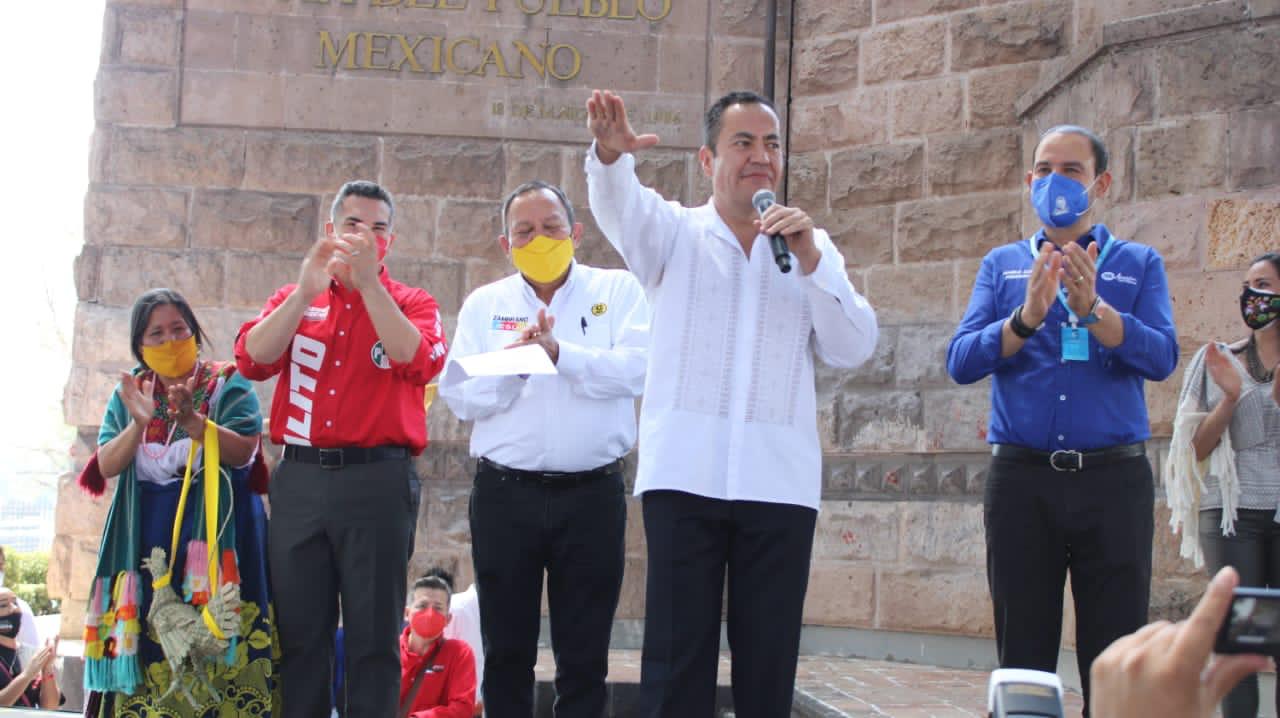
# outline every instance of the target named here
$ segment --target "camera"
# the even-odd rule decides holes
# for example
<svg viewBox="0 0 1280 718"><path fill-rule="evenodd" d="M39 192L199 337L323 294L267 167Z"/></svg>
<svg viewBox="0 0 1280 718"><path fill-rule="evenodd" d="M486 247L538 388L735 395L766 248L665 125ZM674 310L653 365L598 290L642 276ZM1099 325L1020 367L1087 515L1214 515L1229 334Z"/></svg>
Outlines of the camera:
<svg viewBox="0 0 1280 718"><path fill-rule="evenodd" d="M1024 669L999 669L992 672L988 687L988 718L1063 718L1065 714L1062 697L1063 691L1061 679L1055 673Z"/></svg>
<svg viewBox="0 0 1280 718"><path fill-rule="evenodd" d="M1280 654L1280 590L1260 588L1237 587L1234 591L1230 607L1217 636L1214 651L1220 654L1231 654L1248 653L1270 655Z"/></svg>

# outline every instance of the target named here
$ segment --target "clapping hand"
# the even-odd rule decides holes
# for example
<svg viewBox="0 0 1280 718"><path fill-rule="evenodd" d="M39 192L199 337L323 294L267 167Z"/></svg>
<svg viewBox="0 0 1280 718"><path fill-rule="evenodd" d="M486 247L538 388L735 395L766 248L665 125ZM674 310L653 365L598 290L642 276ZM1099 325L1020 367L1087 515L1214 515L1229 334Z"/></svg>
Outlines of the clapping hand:
<svg viewBox="0 0 1280 718"><path fill-rule="evenodd" d="M1228 400L1232 402L1238 401L1242 390L1242 380L1233 363L1227 356L1223 354L1216 343L1210 343L1205 358L1206 368L1215 384L1221 389Z"/></svg>
<svg viewBox="0 0 1280 718"><path fill-rule="evenodd" d="M1028 281L1022 313L1022 322L1031 327L1037 327L1042 324L1057 294L1062 273L1063 255L1055 250L1051 242L1045 241L1041 246L1032 268Z"/></svg>
<svg viewBox="0 0 1280 718"><path fill-rule="evenodd" d="M504 347L508 349L531 344L541 346L546 352L553 364L558 363L559 345L551 332L555 324L555 317L547 314L545 309L539 309L537 317L537 323L528 327L522 331L519 340Z"/></svg>
<svg viewBox="0 0 1280 718"><path fill-rule="evenodd" d="M151 379L145 380L128 372L122 372L119 393L121 400L132 418L137 424L144 426L151 420L155 410L155 400L151 397L155 381Z"/></svg>
<svg viewBox="0 0 1280 718"><path fill-rule="evenodd" d="M205 417L194 409L194 392L196 379L194 375L185 382L176 382L168 387L167 391L168 409L168 415L193 438L199 440L203 435Z"/></svg>
<svg viewBox="0 0 1280 718"><path fill-rule="evenodd" d="M1096 263L1099 252L1097 242L1090 242L1087 250L1081 248L1077 242L1071 242L1063 249L1062 274L1061 281L1068 287L1068 306L1077 317L1085 317L1093 310L1095 301L1098 297L1096 289Z"/></svg>

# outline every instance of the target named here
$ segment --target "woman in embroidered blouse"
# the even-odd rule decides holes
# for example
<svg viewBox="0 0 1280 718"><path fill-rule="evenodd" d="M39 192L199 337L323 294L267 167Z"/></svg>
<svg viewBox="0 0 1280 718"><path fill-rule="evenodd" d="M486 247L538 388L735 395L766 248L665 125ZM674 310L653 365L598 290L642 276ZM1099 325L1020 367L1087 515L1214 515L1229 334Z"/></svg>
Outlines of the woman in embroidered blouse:
<svg viewBox="0 0 1280 718"><path fill-rule="evenodd" d="M99 434L99 449L81 476L81 484L92 493L102 493L106 476L120 476L107 521L86 620L86 687L98 693L95 714L121 716L218 716L223 705L235 706L235 715L270 716L273 703L272 618L267 586L265 553L266 519L259 493L265 489L258 448L262 425L258 401L250 383L235 372L234 363L201 360L197 354L208 342L185 298L170 289L152 289L134 303L131 320L131 350L139 365L123 375L110 399ZM210 574L221 585L238 582L241 602L239 635L229 640L226 655L196 667L199 675L187 672L174 691L171 667L146 616L153 599L192 605L193 616L210 600ZM203 452L212 435L216 431L219 493L213 527L217 546L209 547ZM157 546L169 554L169 581L141 569L141 560ZM258 484L251 487L250 466Z"/></svg>
<svg viewBox="0 0 1280 718"><path fill-rule="evenodd" d="M1166 487L1175 522L1184 524L1181 552L1199 565L1207 560L1211 574L1226 565L1234 566L1241 576L1241 585L1280 587L1280 428L1280 409L1272 398L1274 370L1280 359L1280 274L1280 254L1268 253L1256 258L1247 270L1240 300L1242 318L1251 333L1233 344L1211 343L1200 349L1185 371L1166 476ZM1256 674L1238 685L1223 701L1224 718L1257 715L1259 698ZM1202 493L1196 479L1203 479Z"/></svg>

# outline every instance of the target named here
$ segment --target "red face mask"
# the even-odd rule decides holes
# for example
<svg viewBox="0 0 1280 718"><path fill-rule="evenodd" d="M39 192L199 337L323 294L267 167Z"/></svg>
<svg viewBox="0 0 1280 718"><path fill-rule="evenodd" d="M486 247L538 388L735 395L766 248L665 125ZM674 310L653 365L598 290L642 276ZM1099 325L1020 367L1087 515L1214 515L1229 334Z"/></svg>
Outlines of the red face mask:
<svg viewBox="0 0 1280 718"><path fill-rule="evenodd" d="M413 633L426 640L433 640L441 636L447 623L447 616L430 607L428 607L412 614L410 621L410 626Z"/></svg>

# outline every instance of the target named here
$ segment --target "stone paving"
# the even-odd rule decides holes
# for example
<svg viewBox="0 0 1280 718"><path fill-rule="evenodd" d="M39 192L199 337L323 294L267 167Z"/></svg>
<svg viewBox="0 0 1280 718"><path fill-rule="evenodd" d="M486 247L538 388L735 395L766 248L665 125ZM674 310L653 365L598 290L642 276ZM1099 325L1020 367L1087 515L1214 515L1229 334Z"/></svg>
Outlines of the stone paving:
<svg viewBox="0 0 1280 718"><path fill-rule="evenodd" d="M985 718L986 688L989 673L891 662L819 656L802 656L797 671L797 711L824 718L890 716L896 718ZM610 681L620 683L639 682L640 652L633 650L613 650L610 659ZM539 680L551 680L554 672L554 663L549 650L541 650L535 674ZM1068 691L1065 699L1067 715L1080 716L1083 703L1080 694ZM721 656L719 680L722 685L729 684L730 657L726 653Z"/></svg>

